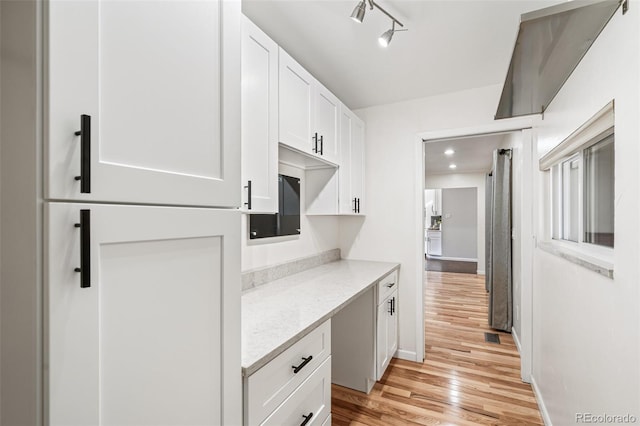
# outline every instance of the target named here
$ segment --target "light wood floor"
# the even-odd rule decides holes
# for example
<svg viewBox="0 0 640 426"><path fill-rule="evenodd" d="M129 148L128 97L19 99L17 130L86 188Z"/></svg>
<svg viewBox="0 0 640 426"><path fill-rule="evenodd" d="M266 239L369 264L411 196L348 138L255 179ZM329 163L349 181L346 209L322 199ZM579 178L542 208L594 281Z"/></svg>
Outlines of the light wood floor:
<svg viewBox="0 0 640 426"><path fill-rule="evenodd" d="M423 364L393 359L381 381L377 383L369 395L335 385L332 388L332 425L510 425L543 425L530 384L521 383L517 350L510 334L499 332L501 344L485 343L484 332L496 332L487 327L487 298L484 288L484 277L467 274L428 272L425 301L426 311L426 358Z"/></svg>

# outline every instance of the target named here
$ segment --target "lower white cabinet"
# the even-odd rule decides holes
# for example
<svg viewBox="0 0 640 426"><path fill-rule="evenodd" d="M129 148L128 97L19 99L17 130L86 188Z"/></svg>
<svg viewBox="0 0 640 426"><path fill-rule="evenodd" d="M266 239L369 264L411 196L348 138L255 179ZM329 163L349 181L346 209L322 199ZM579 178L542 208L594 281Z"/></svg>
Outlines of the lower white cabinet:
<svg viewBox="0 0 640 426"><path fill-rule="evenodd" d="M394 271L379 282L378 287L377 329L376 338L376 379L380 380L395 353L398 347L398 324L397 301L398 297L397 282L398 271Z"/></svg>
<svg viewBox="0 0 640 426"><path fill-rule="evenodd" d="M430 256L442 256L442 236L441 231L436 231L428 230L427 232L426 243L427 251L426 253Z"/></svg>
<svg viewBox="0 0 640 426"><path fill-rule="evenodd" d="M398 269L383 276L367 291L336 313L332 319L332 382L338 385L366 393L370 392L376 381L380 380L398 348Z"/></svg>
<svg viewBox="0 0 640 426"><path fill-rule="evenodd" d="M65 203L47 203L45 209L47 239L45 247L46 269L46 344L45 362L48 425L204 425L239 424L241 415L240 344L240 280L239 249L240 212L231 210Z"/></svg>
<svg viewBox="0 0 640 426"><path fill-rule="evenodd" d="M244 381L244 425L300 425L306 421L305 425L321 425L330 413L331 399L331 320L327 320L250 376L246 377Z"/></svg>

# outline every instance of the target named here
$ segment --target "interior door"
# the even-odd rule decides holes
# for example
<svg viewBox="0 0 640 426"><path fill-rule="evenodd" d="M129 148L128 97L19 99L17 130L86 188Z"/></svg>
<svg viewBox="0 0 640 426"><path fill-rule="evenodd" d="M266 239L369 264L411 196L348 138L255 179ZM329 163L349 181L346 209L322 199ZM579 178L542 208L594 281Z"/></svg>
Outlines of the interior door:
<svg viewBox="0 0 640 426"><path fill-rule="evenodd" d="M278 213L278 45L247 18L243 16L242 51L242 168L243 210L264 213Z"/></svg>
<svg viewBox="0 0 640 426"><path fill-rule="evenodd" d="M279 141L284 144L307 153L312 152L312 121L314 117L313 86L315 82L313 77L280 47L279 55Z"/></svg>
<svg viewBox="0 0 640 426"><path fill-rule="evenodd" d="M206 425L239 424L241 415L240 341L240 212L231 210L51 203L46 208L48 240L46 245L47 333L46 386L50 425Z"/></svg>
<svg viewBox="0 0 640 426"><path fill-rule="evenodd" d="M215 0L207 1L55 1L48 2L47 46L47 166L46 195L49 199L236 207L240 204L240 55L240 2ZM90 182L89 193L85 187Z"/></svg>

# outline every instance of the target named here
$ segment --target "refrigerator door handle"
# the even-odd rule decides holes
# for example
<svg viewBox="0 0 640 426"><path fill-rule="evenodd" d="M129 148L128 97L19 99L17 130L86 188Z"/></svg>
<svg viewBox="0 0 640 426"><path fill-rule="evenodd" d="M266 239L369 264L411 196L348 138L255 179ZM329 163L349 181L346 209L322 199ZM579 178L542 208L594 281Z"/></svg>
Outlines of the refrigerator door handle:
<svg viewBox="0 0 640 426"><path fill-rule="evenodd" d="M75 268L75 272L80 273L80 288L87 288L91 287L91 256L90 239L91 235L90 230L90 209L80 209L80 223L76 223L75 227L80 228L80 268Z"/></svg>

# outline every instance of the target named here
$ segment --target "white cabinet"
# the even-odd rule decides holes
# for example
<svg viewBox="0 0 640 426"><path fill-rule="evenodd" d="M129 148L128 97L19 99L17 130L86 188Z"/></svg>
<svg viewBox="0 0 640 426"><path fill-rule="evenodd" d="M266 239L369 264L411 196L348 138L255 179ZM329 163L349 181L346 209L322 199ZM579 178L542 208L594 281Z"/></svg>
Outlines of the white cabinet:
<svg viewBox="0 0 640 426"><path fill-rule="evenodd" d="M430 256L442 256L442 231L428 230L426 234L426 243L427 249L426 253Z"/></svg>
<svg viewBox="0 0 640 426"><path fill-rule="evenodd" d="M209 1L198 2L50 1L48 5L46 76L46 103L45 197L49 199L236 207L240 206L240 171L238 166L240 153L240 2Z"/></svg>
<svg viewBox="0 0 640 426"><path fill-rule="evenodd" d="M285 51L280 48L279 61L279 142L304 153L319 156L332 163L337 163L339 159L339 100L327 89L323 86Z"/></svg>
<svg viewBox="0 0 640 426"><path fill-rule="evenodd" d="M69 203L48 203L45 212L48 237L45 249L48 256L46 273L47 305L47 389L50 425L136 424L191 425L239 424L240 420L240 334L239 211L227 210ZM89 223L84 219L79 229L81 211L88 211Z"/></svg>
<svg viewBox="0 0 640 426"><path fill-rule="evenodd" d="M312 148L313 122L315 115L313 97L314 78L285 51L280 48L279 53L279 141L284 144L297 149L306 153L312 152Z"/></svg>
<svg viewBox="0 0 640 426"><path fill-rule="evenodd" d="M341 157L339 173L340 199L340 214L365 214L364 197L364 175L365 171L364 162L364 125L363 121L347 108L341 104L340 117L340 135Z"/></svg>
<svg viewBox="0 0 640 426"><path fill-rule="evenodd" d="M340 148L339 141L339 133L340 101L327 89L315 79L313 94L315 117L313 129L314 133L314 140L317 140L317 146L315 152L331 162L339 163Z"/></svg>
<svg viewBox="0 0 640 426"><path fill-rule="evenodd" d="M426 189L425 192L425 203L427 224L430 224L430 216L437 216L442 214L442 189Z"/></svg>
<svg viewBox="0 0 640 426"><path fill-rule="evenodd" d="M327 320L250 376L245 378L244 389L244 425L297 425L302 423L308 418L306 425L321 425L330 413L331 401L331 320Z"/></svg>
<svg viewBox="0 0 640 426"><path fill-rule="evenodd" d="M382 279L378 285L378 296L379 294L377 313L376 364L376 379L380 380L395 353L398 347L398 324L397 301L398 297L397 282L398 273L395 271Z"/></svg>
<svg viewBox="0 0 640 426"><path fill-rule="evenodd" d="M243 16L242 29L242 152L242 210L254 213L277 213L278 207L278 45L247 18Z"/></svg>

